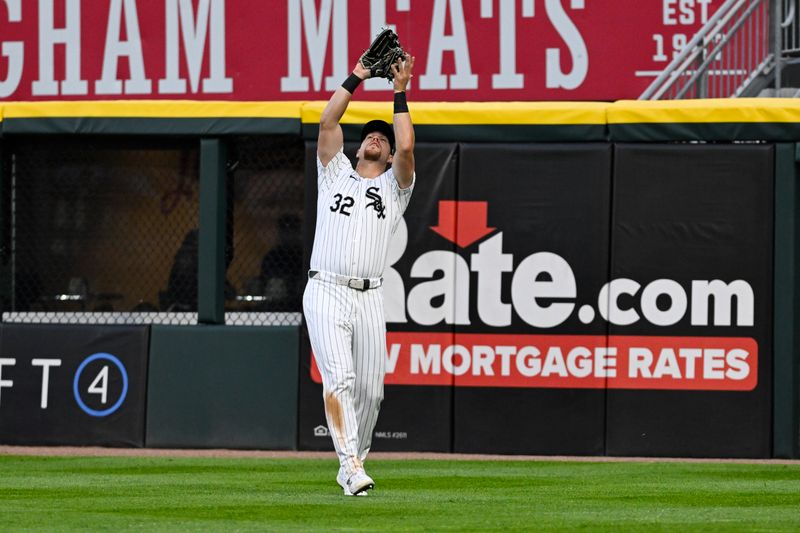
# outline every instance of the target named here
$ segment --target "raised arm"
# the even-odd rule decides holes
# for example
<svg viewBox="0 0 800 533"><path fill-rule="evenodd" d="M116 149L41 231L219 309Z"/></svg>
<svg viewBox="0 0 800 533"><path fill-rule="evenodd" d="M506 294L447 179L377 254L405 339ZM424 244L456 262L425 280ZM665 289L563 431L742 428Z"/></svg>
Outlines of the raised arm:
<svg viewBox="0 0 800 533"><path fill-rule="evenodd" d="M354 90L361 81L370 77L370 71L366 69L358 62L354 68L351 77L341 86L337 88L323 111L320 120L318 143L318 156L323 165L327 165L343 145L343 133L339 123L349 104Z"/></svg>
<svg viewBox="0 0 800 533"><path fill-rule="evenodd" d="M415 136L410 114L407 107L405 92L409 81L412 76L412 71L414 63L414 57L406 54L405 58L391 67L394 74L393 80L395 95L395 105L393 123L396 150L392 162L393 172L401 188L407 188L411 186L415 167L414 154Z"/></svg>

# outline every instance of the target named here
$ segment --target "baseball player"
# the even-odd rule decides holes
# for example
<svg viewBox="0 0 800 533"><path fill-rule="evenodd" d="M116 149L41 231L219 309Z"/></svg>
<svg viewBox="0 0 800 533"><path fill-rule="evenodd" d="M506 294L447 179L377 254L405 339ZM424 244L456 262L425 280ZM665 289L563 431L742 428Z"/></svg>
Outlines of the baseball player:
<svg viewBox="0 0 800 533"><path fill-rule="evenodd" d="M406 54L392 65L394 92L393 127L381 120L369 121L362 130L355 169L343 152L343 134L339 122L360 82L371 76L359 61L350 76L334 93L321 115L317 150L318 182L317 220L308 281L304 294L303 307L313 352L322 377L324 404L328 426L340 464L337 480L346 495L365 495L375 484L364 468L383 395L386 352L386 328L381 284L391 238L409 202L414 184L414 132L406 101L405 91L412 73L414 58Z"/></svg>

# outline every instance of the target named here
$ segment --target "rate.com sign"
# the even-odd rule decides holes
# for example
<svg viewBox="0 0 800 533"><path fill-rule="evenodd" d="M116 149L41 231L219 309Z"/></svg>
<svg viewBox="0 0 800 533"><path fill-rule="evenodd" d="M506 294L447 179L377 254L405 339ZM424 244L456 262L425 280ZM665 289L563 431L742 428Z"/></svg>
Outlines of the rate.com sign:
<svg viewBox="0 0 800 533"><path fill-rule="evenodd" d="M754 291L746 280L693 280L687 292L676 280L656 279L645 286L632 279L613 279L601 287L594 306L586 304L576 310L577 282L571 265L557 254L541 251L520 259L503 250L503 231L497 231L477 246L477 252L468 255L442 250L424 253L414 261L410 274L417 279L406 298L392 298L386 311L389 323L406 315L415 324L478 325L497 330L511 326L514 313L535 331L547 331L564 323L575 312L583 325L599 319L618 326L628 326L644 320L653 326L672 326L688 316L693 326L753 326ZM488 333L425 332L392 332L388 333L387 384L425 384L506 387L751 390L757 385L758 344L752 338L567 335ZM464 226L449 234L458 247L468 247L486 231L486 202L461 202L457 208ZM511 302L502 302L501 287L510 278ZM469 317L470 298L476 299L478 317ZM621 303L638 297L638 311ZM400 228L396 246L404 246L405 228ZM452 202L439 202L443 213L453 209ZM399 275L390 268L386 279L395 280ZM432 232L443 233L442 227L431 227ZM477 277L477 285L470 288L470 280ZM395 249L392 254L398 258L402 253Z"/></svg>
<svg viewBox="0 0 800 533"><path fill-rule="evenodd" d="M731 390L752 390L758 383L758 345L753 338L519 334L497 333L455 333L451 330L438 332L388 332L387 384L446 385L497 387L664 389ZM410 321L422 326L438 324L452 326L479 324L498 331L511 325L513 312L534 330L545 331L563 324L576 310L577 283L571 265L563 258L551 252L535 252L520 260L503 250L503 232L486 226L487 203L440 201L441 220L452 220L448 213L459 210L463 224L458 232L438 226L429 229L446 236L460 247L468 247L489 231L495 233L477 246L477 253L466 255L446 250L426 251L413 262L410 275L417 280L408 293L388 300L386 312L388 323ZM587 304L577 309L579 321L587 325L598 319L623 327L643 320L654 326L672 326L688 316L692 325L753 326L754 293L746 280L693 280L687 292L676 280L657 279L644 286L633 279L614 279L605 284L597 295L595 307ZM406 222L401 221L390 257L401 258L407 244ZM387 291L396 295L398 287L390 284L400 276L391 266L386 271ZM511 302L501 301L501 286L507 278L511 283ZM469 317L470 297L477 300L478 317ZM640 313L620 301L638 297ZM477 287L470 287L470 272L477 273ZM318 371L314 368L314 380L320 382Z"/></svg>
<svg viewBox="0 0 800 533"><path fill-rule="evenodd" d="M414 195L388 254L383 291L387 324L387 385L431 385L482 388L609 389L752 391L768 381L771 360L772 154L770 146L722 146L464 143L453 149L420 147Z"/></svg>
<svg viewBox="0 0 800 533"><path fill-rule="evenodd" d="M63 99L176 98L227 100L290 100L327 99L346 77L359 56L382 27L395 27L406 50L416 57L415 78L411 87L415 100L448 101L483 100L609 100L637 97L719 6L722 0L654 0L642 3L607 0L24 0L0 0L0 98L11 100ZM385 100L392 87L384 80L369 80L357 96L362 99Z"/></svg>

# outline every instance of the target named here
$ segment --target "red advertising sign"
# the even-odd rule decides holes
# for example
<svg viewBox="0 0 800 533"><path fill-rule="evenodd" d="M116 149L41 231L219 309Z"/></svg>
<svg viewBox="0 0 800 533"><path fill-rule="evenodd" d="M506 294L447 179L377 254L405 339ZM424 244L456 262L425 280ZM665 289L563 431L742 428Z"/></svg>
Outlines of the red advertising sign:
<svg viewBox="0 0 800 533"><path fill-rule="evenodd" d="M671 337L555 335L464 334L401 332L388 332L388 347L386 385L446 385L485 387L581 388L748 391L756 387L758 379L758 345L752 338L696 337ZM312 377L317 383L322 383L317 366L312 364Z"/></svg>
<svg viewBox="0 0 800 533"><path fill-rule="evenodd" d="M614 0L416 0L176 0L0 0L0 98L8 100L109 99L292 100L325 99L339 86L379 28L395 27L406 50L417 58L412 91L417 101L609 100L636 98L717 7L722 0L656 0L649 2L623 2ZM385 80L370 80L358 94L359 99L380 100L391 87Z"/></svg>

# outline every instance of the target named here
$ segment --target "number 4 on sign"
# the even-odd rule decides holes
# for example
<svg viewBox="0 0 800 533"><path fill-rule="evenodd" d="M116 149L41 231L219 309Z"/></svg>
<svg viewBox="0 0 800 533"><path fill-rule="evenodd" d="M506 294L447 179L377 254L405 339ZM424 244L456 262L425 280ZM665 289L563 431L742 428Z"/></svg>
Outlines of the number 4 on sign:
<svg viewBox="0 0 800 533"><path fill-rule="evenodd" d="M108 366L104 366L90 385L87 390L89 393L101 395L101 404L107 404L108 382Z"/></svg>

